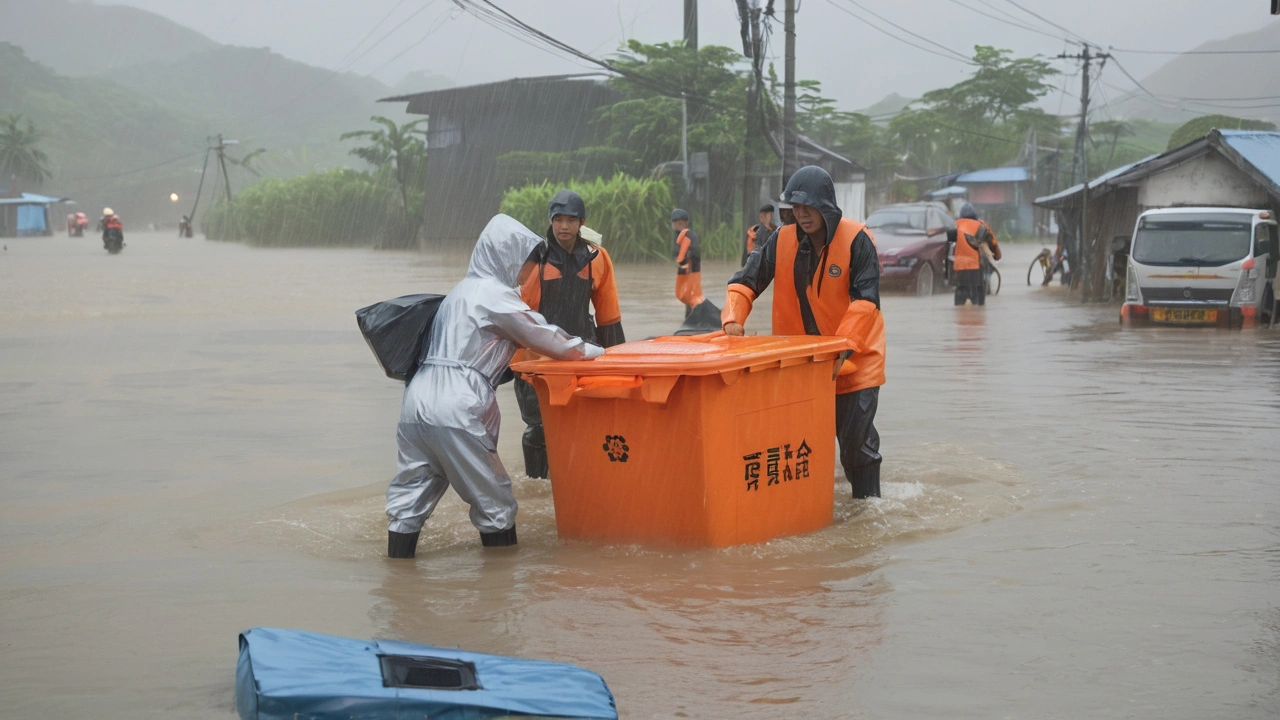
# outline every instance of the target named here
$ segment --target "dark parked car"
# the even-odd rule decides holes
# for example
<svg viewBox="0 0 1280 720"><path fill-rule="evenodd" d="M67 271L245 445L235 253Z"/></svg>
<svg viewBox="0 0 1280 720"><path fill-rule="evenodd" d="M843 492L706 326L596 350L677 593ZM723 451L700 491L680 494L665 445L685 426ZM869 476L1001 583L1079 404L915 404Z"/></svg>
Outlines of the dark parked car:
<svg viewBox="0 0 1280 720"><path fill-rule="evenodd" d="M955 222L943 204L935 202L920 202L889 205L873 211L865 222L874 237L881 265L880 288L887 290L905 290L918 295L929 295L945 286L944 270L947 253L947 231L955 227Z"/></svg>

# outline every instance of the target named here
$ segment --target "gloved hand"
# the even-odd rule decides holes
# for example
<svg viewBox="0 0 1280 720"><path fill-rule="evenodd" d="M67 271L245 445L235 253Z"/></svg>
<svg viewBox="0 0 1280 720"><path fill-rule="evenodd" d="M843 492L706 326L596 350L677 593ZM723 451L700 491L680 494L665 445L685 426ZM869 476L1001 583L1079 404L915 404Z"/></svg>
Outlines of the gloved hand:
<svg viewBox="0 0 1280 720"><path fill-rule="evenodd" d="M586 343L584 347L584 351L586 354L586 359L594 359L603 355L605 351L601 346L590 343Z"/></svg>

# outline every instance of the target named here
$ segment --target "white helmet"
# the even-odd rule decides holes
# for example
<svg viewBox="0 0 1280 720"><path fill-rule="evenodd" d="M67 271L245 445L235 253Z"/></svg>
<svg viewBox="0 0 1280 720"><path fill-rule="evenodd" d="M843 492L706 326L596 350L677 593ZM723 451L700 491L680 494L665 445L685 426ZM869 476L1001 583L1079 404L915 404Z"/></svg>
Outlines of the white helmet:
<svg viewBox="0 0 1280 720"><path fill-rule="evenodd" d="M104 216L110 216L114 215L114 212L111 208L107 207L108 208L104 208L103 212Z"/></svg>

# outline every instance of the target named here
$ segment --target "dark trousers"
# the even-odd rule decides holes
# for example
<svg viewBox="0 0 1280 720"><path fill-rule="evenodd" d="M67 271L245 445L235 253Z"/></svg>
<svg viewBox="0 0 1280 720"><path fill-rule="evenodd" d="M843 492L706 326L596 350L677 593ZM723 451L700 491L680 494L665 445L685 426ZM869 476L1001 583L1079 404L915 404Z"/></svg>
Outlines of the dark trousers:
<svg viewBox="0 0 1280 720"><path fill-rule="evenodd" d="M522 445L525 457L526 475L532 478L546 478L548 474L548 467L544 429L536 392L532 385L517 377L514 381L514 389L522 419L526 425L522 438Z"/></svg>
<svg viewBox="0 0 1280 720"><path fill-rule="evenodd" d="M878 404L878 386L853 392L836 395L836 430L839 443L841 465L852 487L853 498L880 497L880 467L882 460L880 453L880 438L874 426L874 420Z"/></svg>
<svg viewBox="0 0 1280 720"><path fill-rule="evenodd" d="M985 304L986 285L982 270L963 270L955 272L956 282L954 304L960 306L964 305L966 300L971 300L974 305L980 306Z"/></svg>

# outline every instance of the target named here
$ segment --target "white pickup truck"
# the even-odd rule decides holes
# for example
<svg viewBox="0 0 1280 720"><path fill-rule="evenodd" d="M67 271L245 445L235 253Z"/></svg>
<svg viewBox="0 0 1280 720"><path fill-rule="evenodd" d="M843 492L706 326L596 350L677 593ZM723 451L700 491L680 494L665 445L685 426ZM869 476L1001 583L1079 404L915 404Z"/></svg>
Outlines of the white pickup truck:
<svg viewBox="0 0 1280 720"><path fill-rule="evenodd" d="M1148 210L1139 216L1130 246L1125 299L1120 315L1121 324L1207 325L1234 328L1254 326L1272 312L1273 286L1280 246L1274 214L1267 210L1218 207L1180 207Z"/></svg>

